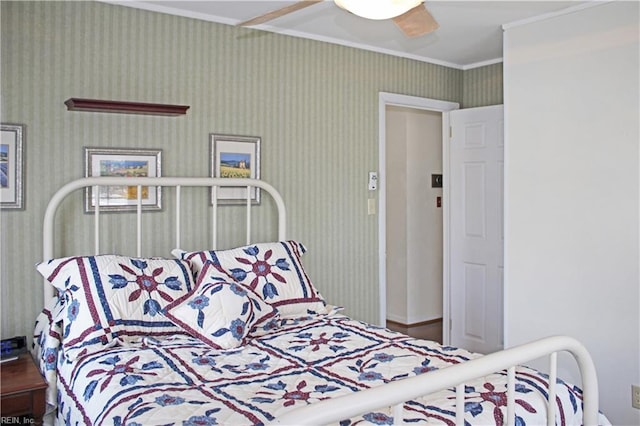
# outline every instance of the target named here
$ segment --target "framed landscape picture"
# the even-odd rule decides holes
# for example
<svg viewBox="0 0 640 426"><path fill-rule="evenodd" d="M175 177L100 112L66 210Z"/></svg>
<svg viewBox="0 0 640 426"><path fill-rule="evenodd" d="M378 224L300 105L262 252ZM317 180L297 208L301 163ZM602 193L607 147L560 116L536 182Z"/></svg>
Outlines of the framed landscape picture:
<svg viewBox="0 0 640 426"><path fill-rule="evenodd" d="M99 148L85 147L85 176L153 177L161 177L161 150L153 149ZM101 187L97 198L93 187L85 190L85 212L91 212L95 210L96 200L98 198L100 211L136 211L138 200L138 186L112 186L108 187ZM161 210L161 187L145 186L141 188L142 210Z"/></svg>
<svg viewBox="0 0 640 426"><path fill-rule="evenodd" d="M12 124L1 124L0 153L0 208L5 209L24 209L24 170L23 166L24 158L23 148L24 130L24 125Z"/></svg>
<svg viewBox="0 0 640 426"><path fill-rule="evenodd" d="M260 137L216 134L210 134L211 166L212 177L229 178L247 178L260 179ZM245 204L247 199L247 193L245 188L218 188L218 204ZM251 204L260 204L260 188L251 188Z"/></svg>

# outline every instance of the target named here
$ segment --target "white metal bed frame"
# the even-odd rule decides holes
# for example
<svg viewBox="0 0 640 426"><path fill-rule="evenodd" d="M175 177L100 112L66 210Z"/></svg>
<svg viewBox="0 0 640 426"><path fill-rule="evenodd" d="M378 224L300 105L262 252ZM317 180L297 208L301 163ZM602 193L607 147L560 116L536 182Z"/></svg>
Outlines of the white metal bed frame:
<svg viewBox="0 0 640 426"><path fill-rule="evenodd" d="M464 396L465 382L499 371L507 370L507 425L515 424L515 366L549 355L549 378L548 401L553 402L547 404L547 424L555 424L555 404L558 352L565 351L573 355L581 373L583 394L583 425L594 425L598 424L598 385L595 367L587 349L575 339L564 336L553 336L471 360L451 367L396 381L377 387L322 401L294 410L276 419L276 424L327 424L385 407L393 407L395 423L403 423L403 402L441 390L456 387L456 424L464 425ZM231 179L187 177L148 177L132 178L110 177L89 177L70 182L57 191L51 199L45 212L43 234L43 260L54 258L54 229L56 212L59 206L67 196L77 190L93 187L95 194L99 194L99 186L138 186L138 199L136 205L137 227L137 255L140 256L142 241L142 186L174 187L176 192L175 201L176 223L176 247L180 247L181 198L180 193L182 187L209 187L212 191L212 249L216 249L217 237L218 187L246 187L246 244L251 243L251 188L259 188L269 193L276 205L278 216L278 240L285 240L286 230L286 209L282 197L274 187L263 181L251 179ZM100 253L100 208L96 204L94 219L95 253ZM46 282L44 289L45 302L54 296L53 287Z"/></svg>
<svg viewBox="0 0 640 426"><path fill-rule="evenodd" d="M140 257L142 248L142 187L149 186L174 187L176 192L175 203L176 220L175 231L175 247L181 247L181 187L208 187L212 189L212 249L217 249L218 211L218 187L246 187L246 245L251 243L251 212L252 208L251 195L251 188L260 188L270 194L276 205L278 216L278 240L285 240L286 230L286 210L284 202L278 191L272 186L264 181L252 179L207 178L203 177L89 177L72 181L62 187L52 196L45 212L43 230L43 260L54 258L54 241L55 219L58 208L65 198L75 191L93 187L93 194L99 194L99 186L137 186L136 221L136 255ZM94 219L94 250L96 254L100 254L100 208L97 202L93 213ZM44 300L47 301L54 296L54 288L45 281Z"/></svg>

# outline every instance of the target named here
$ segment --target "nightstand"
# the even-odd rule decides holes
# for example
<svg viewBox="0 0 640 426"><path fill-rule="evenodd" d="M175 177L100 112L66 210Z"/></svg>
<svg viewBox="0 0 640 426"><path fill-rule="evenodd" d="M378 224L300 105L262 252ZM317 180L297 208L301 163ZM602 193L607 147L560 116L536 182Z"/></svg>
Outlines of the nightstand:
<svg viewBox="0 0 640 426"><path fill-rule="evenodd" d="M29 415L33 416L34 425L42 425L43 418L46 408L45 395L47 384L36 365L32 357L29 353L24 353L16 360L10 361L0 364L1 386L1 397L0 410L3 420L7 418L12 418L16 420L22 416Z"/></svg>

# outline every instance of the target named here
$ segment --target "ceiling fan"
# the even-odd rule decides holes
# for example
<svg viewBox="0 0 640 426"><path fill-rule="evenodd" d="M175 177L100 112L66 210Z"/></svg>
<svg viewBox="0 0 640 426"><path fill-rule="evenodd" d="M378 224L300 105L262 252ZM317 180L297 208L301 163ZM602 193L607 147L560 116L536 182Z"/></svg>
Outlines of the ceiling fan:
<svg viewBox="0 0 640 426"><path fill-rule="evenodd" d="M337 6L361 17L378 20L391 19L407 37L416 37L433 32L438 29L439 25L424 5L424 0L333 0ZM252 26L261 24L324 1L325 0L306 0L297 2L287 6L267 13L243 22L237 25L244 26Z"/></svg>

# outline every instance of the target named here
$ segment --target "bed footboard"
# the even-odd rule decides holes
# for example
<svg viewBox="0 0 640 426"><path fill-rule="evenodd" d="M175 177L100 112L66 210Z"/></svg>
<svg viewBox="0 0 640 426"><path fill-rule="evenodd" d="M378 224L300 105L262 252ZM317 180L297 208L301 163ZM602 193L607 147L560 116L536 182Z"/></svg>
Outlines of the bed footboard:
<svg viewBox="0 0 640 426"><path fill-rule="evenodd" d="M298 425L327 424L350 418L374 410L386 407L394 407L394 424L403 423L403 402L444 389L456 387L456 424L464 425L464 382L507 369L508 381L507 424L515 425L515 366L546 356L550 358L550 367L548 396L550 401L555 401L555 396L557 353L561 351L571 352L581 372L583 395L583 425L596 425L598 421L598 387L595 366L586 348L575 339L563 336L552 336L481 357L450 367L409 378L391 382L384 385L335 398L325 400L297 409L278 418L276 424L294 424ZM555 404L548 404L547 424L555 424Z"/></svg>

